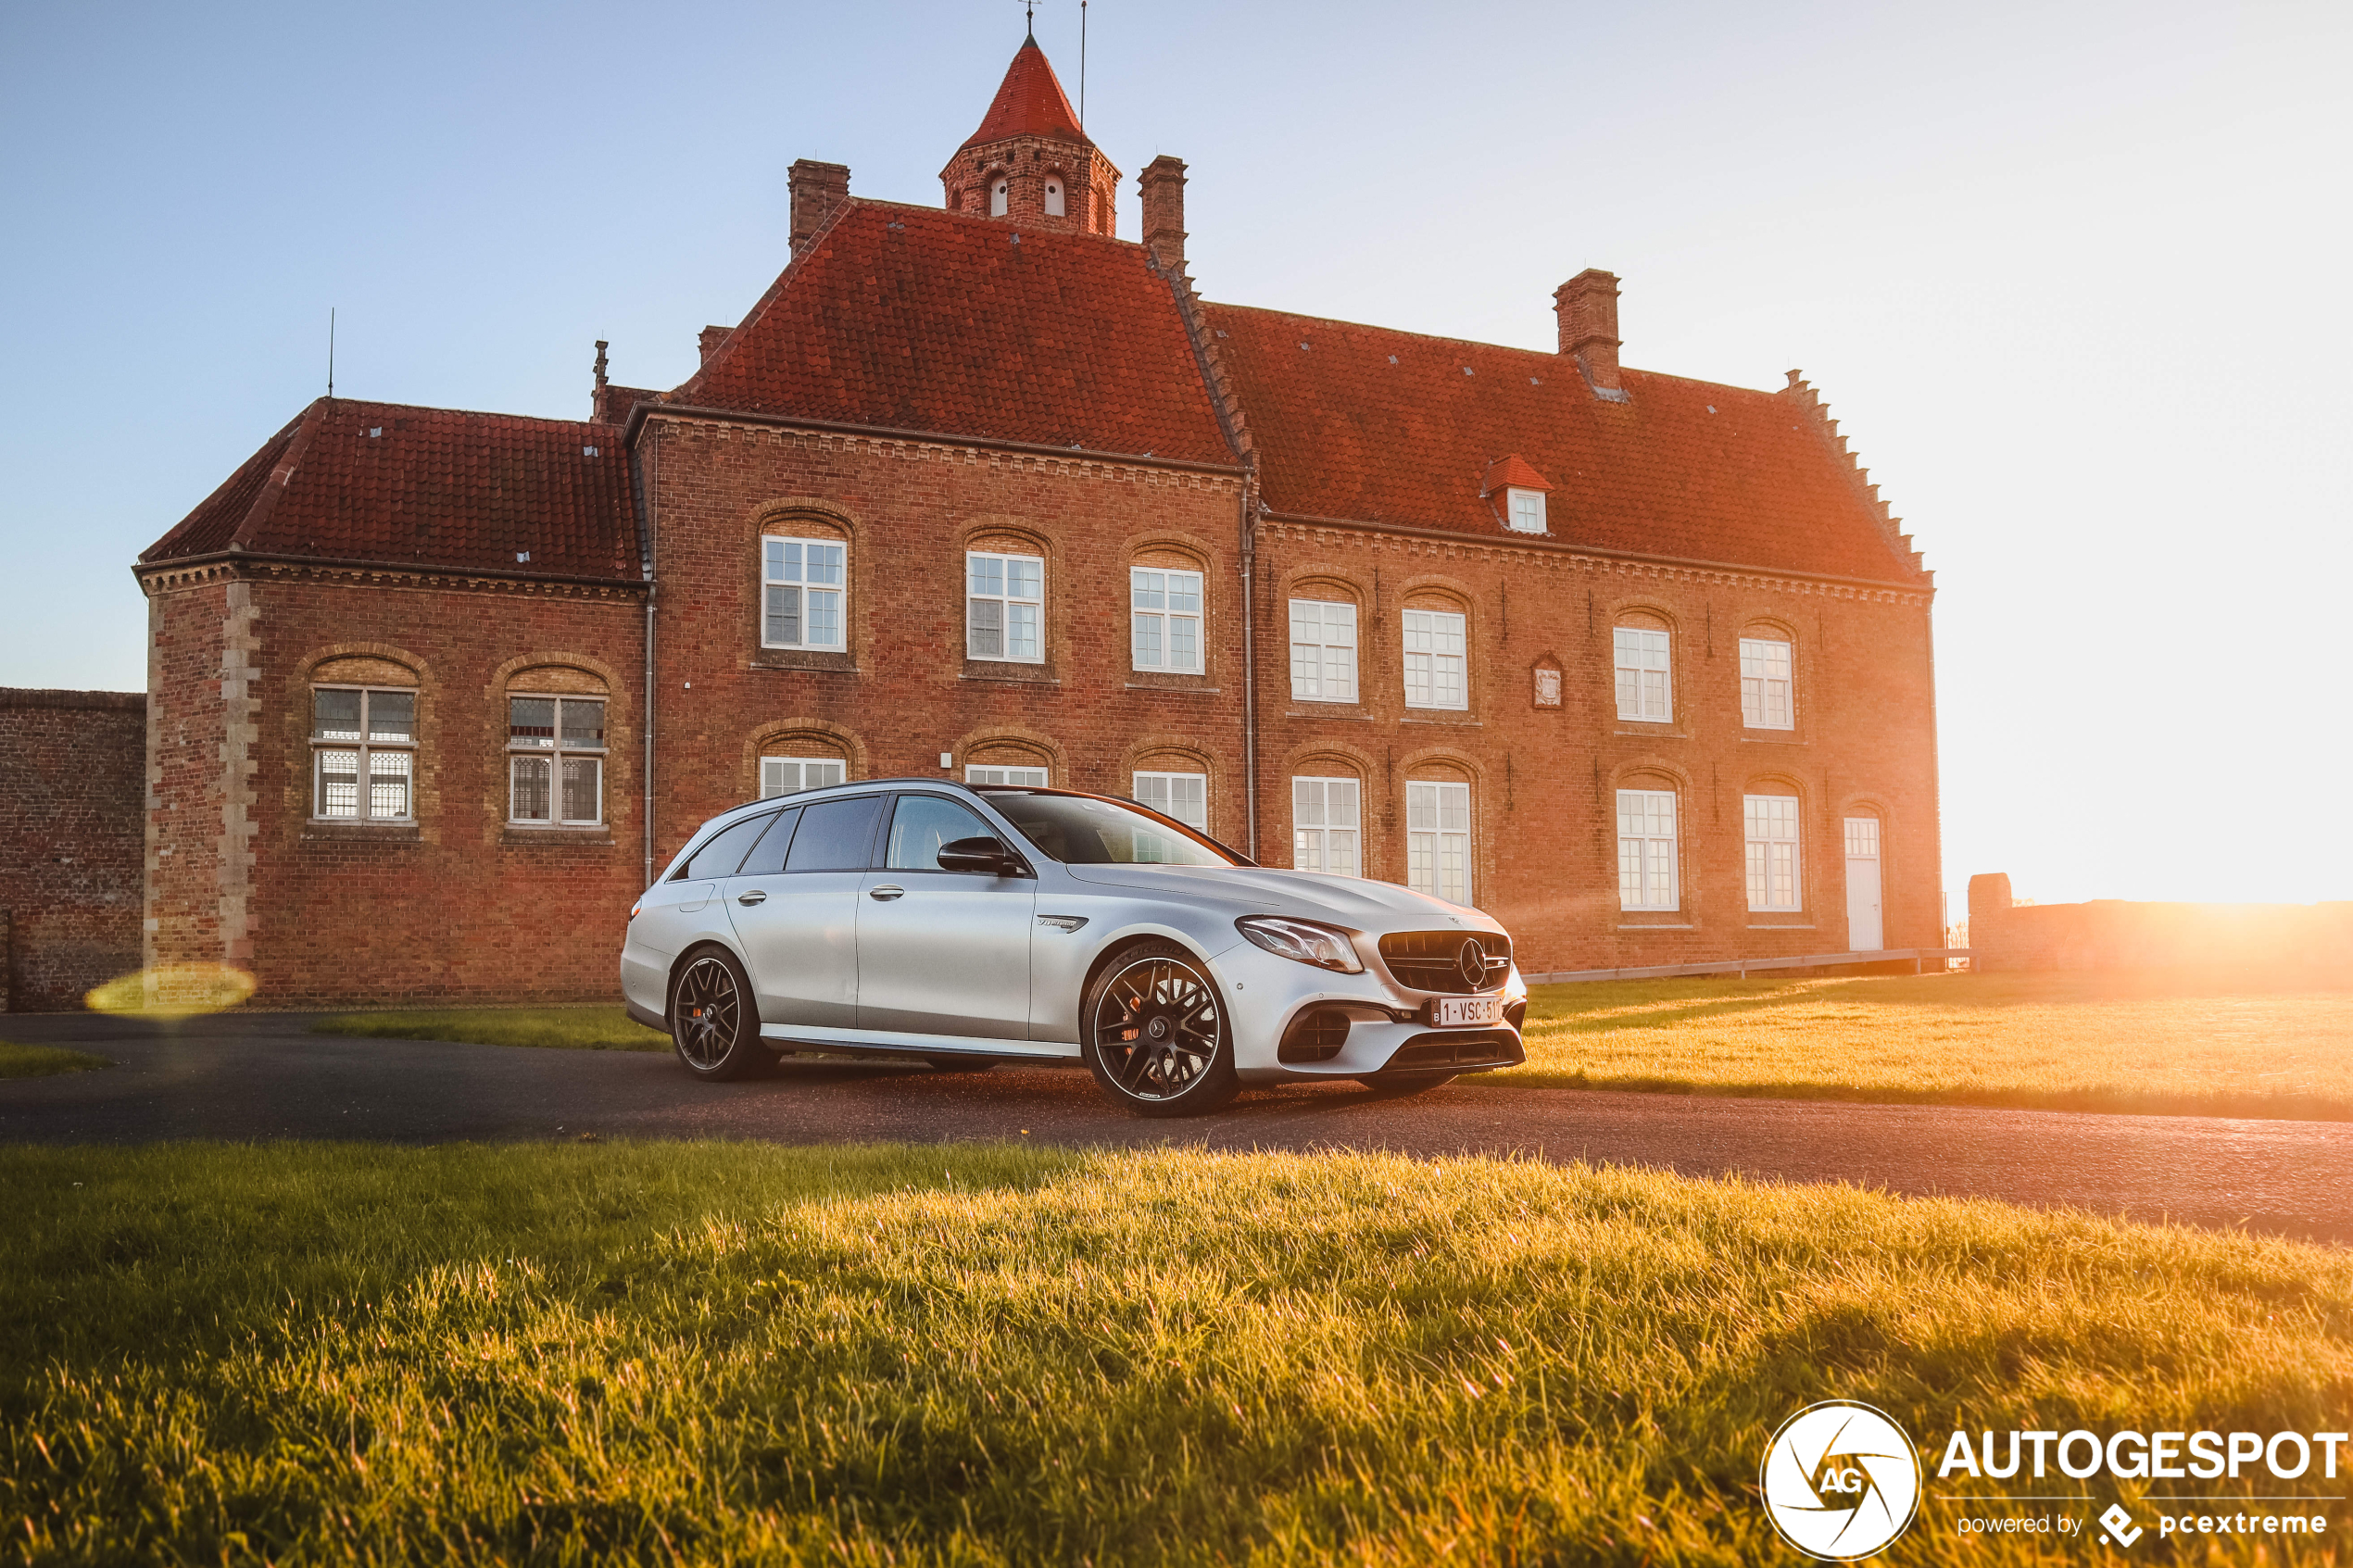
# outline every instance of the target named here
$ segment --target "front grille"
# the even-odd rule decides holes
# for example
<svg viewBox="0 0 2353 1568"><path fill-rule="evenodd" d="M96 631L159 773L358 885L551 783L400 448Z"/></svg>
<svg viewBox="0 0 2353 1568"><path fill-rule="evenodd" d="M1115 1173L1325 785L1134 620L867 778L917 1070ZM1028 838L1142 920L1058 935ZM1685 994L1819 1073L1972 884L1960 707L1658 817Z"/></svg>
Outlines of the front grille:
<svg viewBox="0 0 2353 1568"><path fill-rule="evenodd" d="M1278 1061L1285 1063L1310 1063L1328 1060L1337 1056L1344 1047L1352 1022L1345 1013L1334 1009L1315 1009L1294 1018L1278 1045Z"/></svg>
<svg viewBox="0 0 2353 1568"><path fill-rule="evenodd" d="M1479 1031L1421 1034L1413 1036L1391 1056L1383 1071L1466 1071L1519 1065L1526 1059L1518 1036L1510 1031Z"/></svg>
<svg viewBox="0 0 2353 1568"><path fill-rule="evenodd" d="M1459 930L1390 934L1380 938L1379 950L1384 963L1400 985L1414 990L1452 994L1466 994L1500 987L1508 970L1511 957L1511 940L1504 935ZM1461 968L1461 951L1466 939L1478 941L1486 955L1486 975L1480 984L1469 984Z"/></svg>

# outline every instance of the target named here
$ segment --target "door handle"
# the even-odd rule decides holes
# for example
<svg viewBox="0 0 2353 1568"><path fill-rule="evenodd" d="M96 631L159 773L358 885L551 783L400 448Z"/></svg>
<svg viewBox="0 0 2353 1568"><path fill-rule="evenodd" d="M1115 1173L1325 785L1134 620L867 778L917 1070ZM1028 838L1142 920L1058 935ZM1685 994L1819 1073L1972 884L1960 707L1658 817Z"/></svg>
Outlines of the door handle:
<svg viewBox="0 0 2353 1568"><path fill-rule="evenodd" d="M746 892L738 896L738 903L745 906L753 906L764 902L768 896L764 891L754 889Z"/></svg>
<svg viewBox="0 0 2353 1568"><path fill-rule="evenodd" d="M895 884L882 884L869 890L869 897L880 901L887 901L899 898L904 895L904 889Z"/></svg>

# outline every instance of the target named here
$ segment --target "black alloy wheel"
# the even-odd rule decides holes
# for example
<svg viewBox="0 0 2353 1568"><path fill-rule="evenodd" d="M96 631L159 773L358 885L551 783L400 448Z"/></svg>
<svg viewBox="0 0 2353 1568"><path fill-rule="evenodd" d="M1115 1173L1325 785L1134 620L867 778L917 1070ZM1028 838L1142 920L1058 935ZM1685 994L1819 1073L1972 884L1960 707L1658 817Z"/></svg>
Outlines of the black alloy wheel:
<svg viewBox="0 0 2353 1568"><path fill-rule="evenodd" d="M1226 1104L1238 1091L1230 1034L1216 989L1189 950L1170 942L1152 942L1129 949L1106 968L1089 989L1083 1015L1083 1050L1088 1064L1109 1097L1146 1118L1202 1114Z"/></svg>
<svg viewBox="0 0 2353 1568"><path fill-rule="evenodd" d="M673 1039L681 1060L698 1078L712 1082L737 1079L765 1069L774 1060L759 1043L758 1020L746 976L731 956L717 950L707 950L693 957L675 981L671 1011Z"/></svg>

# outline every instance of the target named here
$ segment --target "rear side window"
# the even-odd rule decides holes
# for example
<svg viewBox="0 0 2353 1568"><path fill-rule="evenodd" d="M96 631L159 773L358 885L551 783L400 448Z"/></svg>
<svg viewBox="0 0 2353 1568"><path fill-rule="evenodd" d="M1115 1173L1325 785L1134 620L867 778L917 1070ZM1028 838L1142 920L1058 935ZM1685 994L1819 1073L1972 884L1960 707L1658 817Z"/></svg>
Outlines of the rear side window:
<svg viewBox="0 0 2353 1568"><path fill-rule="evenodd" d="M962 805L945 798L927 796L908 796L899 798L890 832L886 869L939 871L937 856L943 844L972 836L998 836L981 819Z"/></svg>
<svg viewBox="0 0 2353 1568"><path fill-rule="evenodd" d="M790 872L867 869L877 813L884 798L873 796L818 803L805 808L784 869Z"/></svg>
<svg viewBox="0 0 2353 1568"><path fill-rule="evenodd" d="M726 877L735 874L737 866L773 820L774 812L747 819L724 829L694 852L673 880L692 880Z"/></svg>
<svg viewBox="0 0 2353 1568"><path fill-rule="evenodd" d="M736 874L746 876L776 874L784 870L787 849L794 836L800 810L797 808L779 812L773 820L774 824L752 849Z"/></svg>

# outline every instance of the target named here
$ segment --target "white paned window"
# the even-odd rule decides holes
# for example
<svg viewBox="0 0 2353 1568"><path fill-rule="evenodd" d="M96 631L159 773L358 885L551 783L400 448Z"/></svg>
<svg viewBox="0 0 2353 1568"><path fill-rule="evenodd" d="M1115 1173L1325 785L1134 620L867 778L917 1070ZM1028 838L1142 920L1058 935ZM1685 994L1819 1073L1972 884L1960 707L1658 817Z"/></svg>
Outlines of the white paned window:
<svg viewBox="0 0 2353 1568"><path fill-rule="evenodd" d="M1546 532L1546 499L1544 492L1520 488L1511 488L1506 491L1508 526L1516 531L1539 533Z"/></svg>
<svg viewBox="0 0 2353 1568"><path fill-rule="evenodd" d="M1739 642L1742 707L1746 727L1786 729L1793 727L1791 644L1782 640L1743 638Z"/></svg>
<svg viewBox="0 0 2353 1568"><path fill-rule="evenodd" d="M1134 800L1205 834L1207 830L1206 775L1192 773L1138 772L1133 775Z"/></svg>
<svg viewBox="0 0 2353 1568"><path fill-rule="evenodd" d="M1793 911L1802 908L1799 887L1799 817L1797 798L1788 796L1745 796L1744 800L1748 908L1759 911Z"/></svg>
<svg viewBox="0 0 2353 1568"><path fill-rule="evenodd" d="M1293 700L1352 703L1357 701L1357 607L1350 603L1293 599L1289 602L1291 654L1291 693Z"/></svg>
<svg viewBox="0 0 2353 1568"><path fill-rule="evenodd" d="M967 655L974 659L1042 663L1042 558L975 552L968 553L967 622Z"/></svg>
<svg viewBox="0 0 2353 1568"><path fill-rule="evenodd" d="M1132 664L1139 671L1197 672L1202 670L1202 572L1131 568Z"/></svg>
<svg viewBox="0 0 2353 1568"><path fill-rule="evenodd" d="M975 784L989 784L1048 788L1049 770L1042 767L966 766L966 782Z"/></svg>
<svg viewBox="0 0 2353 1568"><path fill-rule="evenodd" d="M1469 785L1441 782L1410 782L1406 784L1408 888L1461 905L1470 902L1469 836Z"/></svg>
<svg viewBox="0 0 2353 1568"><path fill-rule="evenodd" d="M313 817L339 821L409 822L414 815L415 691L319 686L313 690Z"/></svg>
<svg viewBox="0 0 2353 1568"><path fill-rule="evenodd" d="M1294 777L1294 868L1353 876L1362 875L1360 853L1361 788L1356 778Z"/></svg>
<svg viewBox="0 0 2353 1568"><path fill-rule="evenodd" d="M510 822L530 825L594 826L601 823L606 704L602 699L567 696L510 695L508 750Z"/></svg>
<svg viewBox="0 0 2353 1568"><path fill-rule="evenodd" d="M1466 663L1466 617L1460 613L1410 609L1402 613L1405 705L1413 708L1461 709L1467 707Z"/></svg>
<svg viewBox="0 0 2353 1568"><path fill-rule="evenodd" d="M823 540L770 536L763 538L763 607L761 646L840 652L846 646L843 600L846 579L846 546Z"/></svg>
<svg viewBox="0 0 2353 1568"><path fill-rule="evenodd" d="M1675 794L1667 791L1620 790L1617 792L1621 909L1629 910L1673 910L1680 908L1677 859L1677 809Z"/></svg>
<svg viewBox="0 0 2353 1568"><path fill-rule="evenodd" d="M1668 662L1669 634L1663 630L1617 626L1614 636L1617 716L1621 720L1665 722L1671 721L1671 686Z"/></svg>
<svg viewBox="0 0 2353 1568"><path fill-rule="evenodd" d="M1850 858L1877 859L1880 855L1880 821L1876 818L1848 817L1844 821L1845 853Z"/></svg>
<svg viewBox="0 0 2353 1568"><path fill-rule="evenodd" d="M846 765L841 759L786 757L761 757L761 761L760 797L763 798L839 784L846 780Z"/></svg>

